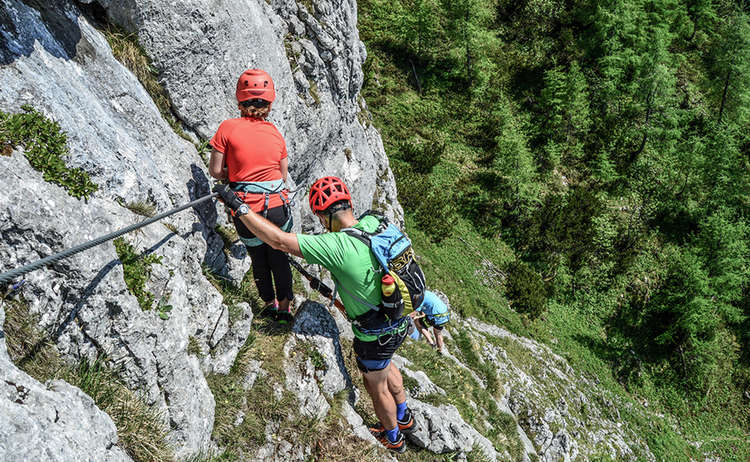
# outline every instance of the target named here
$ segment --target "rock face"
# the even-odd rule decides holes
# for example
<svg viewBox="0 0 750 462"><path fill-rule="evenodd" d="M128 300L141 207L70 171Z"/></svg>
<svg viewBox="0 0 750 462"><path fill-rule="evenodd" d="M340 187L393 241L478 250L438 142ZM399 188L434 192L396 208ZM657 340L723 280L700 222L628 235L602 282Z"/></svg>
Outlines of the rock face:
<svg viewBox="0 0 750 462"><path fill-rule="evenodd" d="M498 366L498 376L505 392L499 405L514 416L525 434L532 442L540 461L550 462L586 459L603 454L614 460L655 460L646 443L628 427L622 424L618 409L631 404L617 402L611 394L586 377L573 370L566 360L557 355L546 346L529 339L516 336L499 327L474 320L469 320L462 325L481 347L482 359ZM515 350L511 358L507 350ZM522 439L528 450L528 443Z"/></svg>
<svg viewBox="0 0 750 462"><path fill-rule="evenodd" d="M455 406L445 405L436 407L411 398L409 405L414 414L417 425L415 431L409 435L409 440L419 446L436 453L459 452L470 452L478 449L487 460L494 461L499 458L491 442L463 420Z"/></svg>
<svg viewBox="0 0 750 462"><path fill-rule="evenodd" d="M359 39L356 27L356 1L317 0L309 3L290 0L256 0L218 3L212 0L188 0L170 7L157 0L137 0L123 1L99 0L110 20L138 33L141 43L153 59L180 119L200 137L209 140L222 120L238 115L234 93L237 77L248 67L265 69L274 79L277 95L270 118L285 137L289 151L291 176L298 185L309 186L316 178L327 175L340 176L351 186L355 209L360 212L375 207L400 220L403 212L397 202L394 179L378 132L366 122L366 105L359 95L363 79L362 65L366 56L365 46ZM303 213L305 228L318 226L307 213ZM303 3L312 5L311 11Z"/></svg>
<svg viewBox="0 0 750 462"><path fill-rule="evenodd" d="M339 175L353 186L355 208L361 212L376 204L397 220L402 216L386 155L375 128L359 123L366 109L359 96L365 52L356 32L356 3L316 2L312 12L290 1L217 2L206 0L167 3L145 0L51 3L5 0L0 3L0 111L17 112L27 103L57 122L68 137L68 167L82 167L101 188L87 201L73 199L62 189L43 180L19 151L0 158L3 175L0 187L0 271L5 271L141 220L119 204L148 202L161 212L208 193L210 188L206 169L194 145L175 134L136 78L115 59L105 37L92 25L91 17L105 17L136 33L157 68L180 121L194 134L209 139L222 120L237 115L233 94L237 76L247 67L263 67L274 76L279 96L271 116L289 143L291 183L306 186L322 174ZM231 324L221 296L203 276L203 266L238 281L249 265L241 248L226 253L214 228L226 219L210 202L166 219L175 233L158 223L125 237L137 252L161 256L146 286L160 304L173 306L168 320L162 320L154 308L143 312L123 281L123 270L111 242L28 275L24 294L46 330L54 333L60 351L73 358L92 357L103 353L125 364L124 379L163 411L178 458L210 449L214 402L203 374L227 371L249 331L251 316ZM296 229L318 227L301 210L308 210L301 191L295 207ZM207 355L201 359L186 352L192 338Z"/></svg>
<svg viewBox="0 0 750 462"><path fill-rule="evenodd" d="M0 303L0 460L11 462L19 461L40 460L61 462L74 460L123 462L132 460L116 445L118 438L114 424L108 415L98 409L91 398L76 388L59 379L43 385L18 369L11 361L7 353L3 325L5 316L3 307Z"/></svg>

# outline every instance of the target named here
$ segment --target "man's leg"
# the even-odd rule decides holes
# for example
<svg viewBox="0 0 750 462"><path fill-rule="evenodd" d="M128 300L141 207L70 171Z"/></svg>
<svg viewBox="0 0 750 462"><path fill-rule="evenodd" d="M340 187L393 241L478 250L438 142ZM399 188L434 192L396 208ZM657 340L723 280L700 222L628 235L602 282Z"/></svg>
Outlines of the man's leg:
<svg viewBox="0 0 750 462"><path fill-rule="evenodd" d="M396 404L396 414L399 430L407 434L415 431L415 422L411 412L406 402L406 396L403 385L403 378L398 368L391 362L389 366L388 383L388 388Z"/></svg>
<svg viewBox="0 0 750 462"><path fill-rule="evenodd" d="M403 386L403 378L398 368L391 362L386 370L388 371L387 380L388 389L396 404L405 402L406 398Z"/></svg>
<svg viewBox="0 0 750 462"><path fill-rule="evenodd" d="M363 379L365 387L372 400L374 409L377 417L386 430L397 427L396 412L396 402L389 388L389 376L391 373L391 366L396 367L391 364L383 370L366 372L363 372ZM403 390L402 379L399 372L398 378L401 379L401 393L403 396Z"/></svg>

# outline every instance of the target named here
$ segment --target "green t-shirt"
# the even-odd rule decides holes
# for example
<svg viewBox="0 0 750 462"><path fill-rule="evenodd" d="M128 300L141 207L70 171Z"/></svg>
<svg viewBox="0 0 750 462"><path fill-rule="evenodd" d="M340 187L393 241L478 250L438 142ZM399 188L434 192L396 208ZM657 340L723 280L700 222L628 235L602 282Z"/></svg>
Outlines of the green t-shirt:
<svg viewBox="0 0 750 462"><path fill-rule="evenodd" d="M381 298L380 277L381 279L380 265L367 245L357 239L340 232L330 232L319 235L296 234L302 255L307 262L321 265L330 271L338 283L350 292L374 305L380 304ZM369 306L364 305L342 290L339 295L350 318L354 318L370 310ZM380 222L374 216L366 216L353 227L369 232L375 232ZM353 325L354 334L362 341L374 341L377 337L363 334Z"/></svg>

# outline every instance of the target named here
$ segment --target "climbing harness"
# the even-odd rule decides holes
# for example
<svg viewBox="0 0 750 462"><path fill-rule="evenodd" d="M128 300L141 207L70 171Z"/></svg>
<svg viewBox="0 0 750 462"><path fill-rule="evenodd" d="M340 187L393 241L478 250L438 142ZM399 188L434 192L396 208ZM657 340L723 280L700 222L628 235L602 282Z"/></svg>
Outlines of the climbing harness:
<svg viewBox="0 0 750 462"><path fill-rule="evenodd" d="M138 223L126 227L122 229L84 243L16 269L0 274L0 284L5 284L20 276L91 248L130 232L141 228L181 211L211 199L217 197L219 193L212 193L188 203Z"/></svg>
<svg viewBox="0 0 750 462"><path fill-rule="evenodd" d="M283 232L290 232L292 228L293 224L291 209L295 204L294 198L305 186L300 186L291 191L287 189L283 180L249 182L232 182L229 186L242 201L247 203L246 198L251 195L263 194L264 198L264 203L261 215L267 219L269 201L273 194L277 194L282 202L287 220L280 228ZM257 237L250 238L240 237L240 239L247 247L257 247L264 243Z"/></svg>
<svg viewBox="0 0 750 462"><path fill-rule="evenodd" d="M378 328L370 329L358 326L358 330L363 334L377 337L378 346L384 346L391 341L392 337L396 335L402 337L407 335L409 324L407 320L408 316L403 317ZM385 337L385 341L381 340Z"/></svg>

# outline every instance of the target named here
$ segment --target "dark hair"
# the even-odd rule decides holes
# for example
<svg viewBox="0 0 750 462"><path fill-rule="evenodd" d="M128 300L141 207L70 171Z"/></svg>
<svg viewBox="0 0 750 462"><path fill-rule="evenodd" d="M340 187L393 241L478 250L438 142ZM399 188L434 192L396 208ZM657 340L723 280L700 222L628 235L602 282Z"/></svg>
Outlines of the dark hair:
<svg viewBox="0 0 750 462"><path fill-rule="evenodd" d="M346 200L341 200L334 203L325 210L320 213L327 214L334 214L340 211L345 210L351 209L350 201Z"/></svg>
<svg viewBox="0 0 750 462"><path fill-rule="evenodd" d="M267 101L262 99L256 98L255 99L251 99L240 102L239 104L245 108L252 107L250 106L257 108L263 108L267 107L270 103Z"/></svg>

